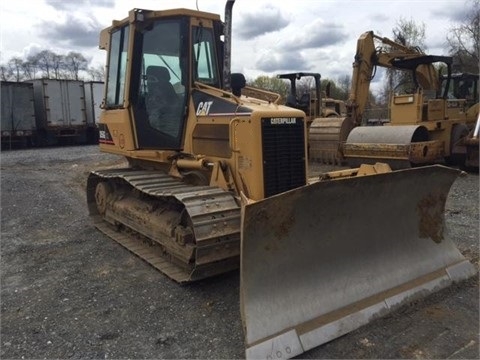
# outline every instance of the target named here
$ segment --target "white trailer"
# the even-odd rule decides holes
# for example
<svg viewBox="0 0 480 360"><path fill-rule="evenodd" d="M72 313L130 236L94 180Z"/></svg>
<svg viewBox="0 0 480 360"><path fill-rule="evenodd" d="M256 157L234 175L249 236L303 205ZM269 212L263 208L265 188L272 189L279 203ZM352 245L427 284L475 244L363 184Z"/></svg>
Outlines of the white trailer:
<svg viewBox="0 0 480 360"><path fill-rule="evenodd" d="M15 145L29 146L36 133L36 128L34 102L34 92L32 83L26 83L2 81L0 86L1 88L1 136L2 148L9 148Z"/></svg>
<svg viewBox="0 0 480 360"><path fill-rule="evenodd" d="M90 81L84 83L85 97L86 108L87 122L89 127L88 138L88 143L97 142L98 140L98 125L100 117L101 111L101 105L103 101L104 97L104 83L99 81Z"/></svg>
<svg viewBox="0 0 480 360"><path fill-rule="evenodd" d="M38 133L40 142L46 145L52 145L62 143L69 143L73 144L84 143L87 141L87 131L88 127L86 111L84 85L84 81L68 80L44 79L32 80L34 91L34 99Z"/></svg>

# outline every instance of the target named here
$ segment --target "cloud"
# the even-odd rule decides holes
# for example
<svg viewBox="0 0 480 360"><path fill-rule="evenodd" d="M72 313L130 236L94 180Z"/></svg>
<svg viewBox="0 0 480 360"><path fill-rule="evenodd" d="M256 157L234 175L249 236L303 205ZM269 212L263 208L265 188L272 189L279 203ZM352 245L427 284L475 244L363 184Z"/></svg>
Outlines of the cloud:
<svg viewBox="0 0 480 360"><path fill-rule="evenodd" d="M449 47L448 42L446 38L434 37L430 39L429 44L428 51L426 51L430 54L433 54L440 55L443 51Z"/></svg>
<svg viewBox="0 0 480 360"><path fill-rule="evenodd" d="M29 57L34 56L43 50L45 50L46 49L42 46L36 43L30 43L24 48L22 52L23 56L24 59L28 59Z"/></svg>
<svg viewBox="0 0 480 360"><path fill-rule="evenodd" d="M89 17L80 18L80 17L67 14L64 22L60 23L43 22L38 25L37 26L41 35L45 36L52 43L59 42L66 46L74 48L77 47L86 48L98 46L98 38L100 31L103 27L96 19Z"/></svg>
<svg viewBox="0 0 480 360"><path fill-rule="evenodd" d="M268 5L263 8L259 9L254 12L240 15L238 20L234 20L235 32L241 39L251 39L269 33L281 30L287 26L290 22L281 14L280 10L269 5Z"/></svg>
<svg viewBox="0 0 480 360"><path fill-rule="evenodd" d="M306 71L311 69L311 67L301 53L277 53L267 52L256 61L255 65L259 70L270 73L278 72L299 71Z"/></svg>
<svg viewBox="0 0 480 360"><path fill-rule="evenodd" d="M385 22L392 20L384 13L374 13L370 16L370 21L371 19L372 23Z"/></svg>
<svg viewBox="0 0 480 360"><path fill-rule="evenodd" d="M294 35L289 37L286 37L281 46L283 50L294 51L317 48L323 48L332 45L336 45L345 41L348 39L348 35L343 25L332 23L324 23L323 19L318 19L303 28Z"/></svg>
<svg viewBox="0 0 480 360"><path fill-rule="evenodd" d="M68 11L77 10L83 7L87 9L93 6L98 7L115 7L115 0L61 0L63 1L55 0L45 0L46 4L54 8L59 11Z"/></svg>
<svg viewBox="0 0 480 360"><path fill-rule="evenodd" d="M465 7L457 6L449 8L440 8L432 10L432 11L433 18L445 18L453 22L457 22L462 23L467 19L471 10Z"/></svg>

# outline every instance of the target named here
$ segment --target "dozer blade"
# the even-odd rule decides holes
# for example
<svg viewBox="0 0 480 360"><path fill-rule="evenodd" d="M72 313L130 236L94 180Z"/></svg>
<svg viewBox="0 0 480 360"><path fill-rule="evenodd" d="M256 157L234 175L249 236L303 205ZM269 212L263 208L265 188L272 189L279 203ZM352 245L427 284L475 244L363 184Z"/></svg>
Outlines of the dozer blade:
<svg viewBox="0 0 480 360"><path fill-rule="evenodd" d="M445 203L449 190L460 171L438 165L420 168L400 170L383 174L314 183L243 207L242 213L241 266L241 313L245 334L247 358L290 358L345 334L389 312L402 304L474 275L476 269L462 255L448 237L444 216Z"/></svg>

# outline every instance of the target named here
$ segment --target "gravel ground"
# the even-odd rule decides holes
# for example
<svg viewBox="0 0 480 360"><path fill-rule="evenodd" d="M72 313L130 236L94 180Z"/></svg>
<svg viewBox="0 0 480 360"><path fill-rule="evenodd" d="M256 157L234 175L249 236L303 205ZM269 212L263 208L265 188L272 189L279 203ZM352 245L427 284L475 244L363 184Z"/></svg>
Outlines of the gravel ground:
<svg viewBox="0 0 480 360"><path fill-rule="evenodd" d="M243 335L239 311L239 271L185 286L178 285L97 231L88 218L84 191L88 170L123 164L123 159L99 152L97 146L20 150L1 153L1 354L1 359L108 358L192 358L229 359L244 357ZM329 343L303 354L302 358L404 358L460 358L479 359L479 291L478 276L416 302ZM479 176L472 174L457 179L447 201L446 217L452 238L462 253L478 267L479 251Z"/></svg>

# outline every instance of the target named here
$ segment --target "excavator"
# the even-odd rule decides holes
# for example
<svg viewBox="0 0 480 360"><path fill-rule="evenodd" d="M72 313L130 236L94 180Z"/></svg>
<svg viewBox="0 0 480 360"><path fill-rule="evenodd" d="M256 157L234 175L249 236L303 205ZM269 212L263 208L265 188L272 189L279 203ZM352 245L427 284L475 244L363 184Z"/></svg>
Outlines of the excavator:
<svg viewBox="0 0 480 360"><path fill-rule="evenodd" d="M323 162L329 162L332 157L337 164L347 162L352 168L362 163L387 162L392 168L397 169L442 162L452 165L463 165L466 149L462 141L474 125L478 112L478 102L470 106L465 98L448 98L451 82L456 80L451 71L453 58L446 56L427 55L416 47L409 47L368 31L362 34L357 41L357 49L353 65L352 86L347 104L348 116L333 123L329 120L320 118L313 121L309 131L310 148L313 159ZM363 117L368 100L369 87L378 66L410 73L410 82L398 84L390 97L389 112L389 121L382 126L365 126ZM434 64L439 64L448 70L441 81Z"/></svg>
<svg viewBox="0 0 480 360"><path fill-rule="evenodd" d="M132 9L124 20L114 20L111 26L101 31L99 47L107 52L105 95L99 127L100 151L128 159L128 165L91 170L86 185L87 204L92 222L97 229L183 286L200 279L212 278L218 274L237 269L240 275L240 312L245 338L245 358L292 358L353 330L413 299L421 297L474 275L475 267L462 255L448 235L444 215L445 203L450 187L461 171L439 165L395 171L382 163L310 177L308 171L305 112L282 105L278 94L247 88L244 75L230 72L231 57L233 0L227 0L224 20L217 14L184 8L164 10ZM259 94L258 98L241 94L246 89Z"/></svg>

